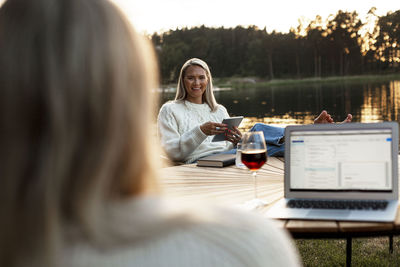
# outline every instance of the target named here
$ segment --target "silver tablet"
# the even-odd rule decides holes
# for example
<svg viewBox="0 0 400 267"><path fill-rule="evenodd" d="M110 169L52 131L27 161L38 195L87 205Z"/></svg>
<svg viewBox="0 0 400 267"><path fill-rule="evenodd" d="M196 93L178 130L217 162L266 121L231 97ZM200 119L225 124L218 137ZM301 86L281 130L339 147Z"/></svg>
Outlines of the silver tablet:
<svg viewBox="0 0 400 267"><path fill-rule="evenodd" d="M236 116L238 117L233 117L227 118L222 121L223 124L227 124L229 129L233 130L233 126L238 127L243 119L243 116ZM213 137L212 142L225 141L226 139L225 134L223 133L219 134L218 134Z"/></svg>

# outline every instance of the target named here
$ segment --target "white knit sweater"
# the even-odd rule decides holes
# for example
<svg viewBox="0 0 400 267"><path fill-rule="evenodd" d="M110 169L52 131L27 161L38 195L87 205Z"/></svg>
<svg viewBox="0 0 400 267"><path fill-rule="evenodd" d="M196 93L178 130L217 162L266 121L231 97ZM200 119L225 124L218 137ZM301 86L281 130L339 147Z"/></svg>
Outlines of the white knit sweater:
<svg viewBox="0 0 400 267"><path fill-rule="evenodd" d="M162 148L171 160L186 163L190 163L200 158L211 154L229 150L233 148L232 143L226 141L218 142L211 142L213 136L208 136L201 131L200 126L204 123L209 121L221 123L224 118L228 118L229 115L225 107L219 104L216 111L212 112L210 108L207 104L195 104L188 101L171 101L164 104L161 108L158 117L158 134L160 138Z"/></svg>
<svg viewBox="0 0 400 267"><path fill-rule="evenodd" d="M59 259L58 266L64 267L118 267L139 266L148 267L152 266L195 267L213 266L220 267L242 267L281 266L287 267L300 265L298 255L288 235L266 218L257 216L253 214L219 208L190 207L192 211L185 211L177 208L175 204L169 205L159 199L143 199L114 205L103 222L106 226L102 232L105 238L102 242L88 241L80 235L67 237L63 251L63 257Z"/></svg>

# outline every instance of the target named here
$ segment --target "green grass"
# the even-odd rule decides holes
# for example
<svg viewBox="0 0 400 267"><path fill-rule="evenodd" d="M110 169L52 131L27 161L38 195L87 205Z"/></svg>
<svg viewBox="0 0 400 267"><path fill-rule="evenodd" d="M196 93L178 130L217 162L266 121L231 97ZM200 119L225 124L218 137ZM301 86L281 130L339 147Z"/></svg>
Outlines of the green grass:
<svg viewBox="0 0 400 267"><path fill-rule="evenodd" d="M340 76L320 78L314 78L292 79L281 79L265 80L257 78L247 77L249 78L240 78L236 77L228 78L214 78L214 84L219 87L229 87L236 88L247 87L250 85L253 87L283 86L288 85L300 84L325 83L359 83L371 81L381 81L400 80L400 72L395 74L369 75L344 76Z"/></svg>
<svg viewBox="0 0 400 267"><path fill-rule="evenodd" d="M400 266L400 237L395 236L393 246L393 254L389 253L389 237L369 238L353 238L352 245L352 266ZM303 261L304 266L345 266L346 262L346 239L299 239L295 241Z"/></svg>

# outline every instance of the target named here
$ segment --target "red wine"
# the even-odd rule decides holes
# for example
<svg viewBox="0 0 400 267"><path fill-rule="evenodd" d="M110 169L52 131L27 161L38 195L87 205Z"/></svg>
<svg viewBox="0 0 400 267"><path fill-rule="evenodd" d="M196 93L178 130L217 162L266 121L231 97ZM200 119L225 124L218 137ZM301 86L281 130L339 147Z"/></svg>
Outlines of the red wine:
<svg viewBox="0 0 400 267"><path fill-rule="evenodd" d="M249 169L254 171L257 170L263 166L267 160L266 151L264 150L252 150L250 151L242 151L242 155L241 157L243 164L247 166Z"/></svg>

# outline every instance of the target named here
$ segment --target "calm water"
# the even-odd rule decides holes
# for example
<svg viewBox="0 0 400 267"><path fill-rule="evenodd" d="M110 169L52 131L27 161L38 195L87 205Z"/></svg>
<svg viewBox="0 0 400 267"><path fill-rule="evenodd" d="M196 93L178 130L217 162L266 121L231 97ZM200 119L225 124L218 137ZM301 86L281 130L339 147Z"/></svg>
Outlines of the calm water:
<svg viewBox="0 0 400 267"><path fill-rule="evenodd" d="M243 115L246 119L242 122L241 129L247 129L257 122L263 122L276 125L303 124L307 124L312 123L313 119L324 109L328 111L337 122L343 120L348 113L352 113L354 122L363 122L400 121L400 80L392 80L394 81L379 82L335 83L329 84L325 83L319 84L298 85L267 87L262 88L249 85L245 88L235 89L216 90L215 95L218 102L226 107L231 116ZM159 95L161 103L174 98L174 92L164 93Z"/></svg>

